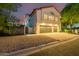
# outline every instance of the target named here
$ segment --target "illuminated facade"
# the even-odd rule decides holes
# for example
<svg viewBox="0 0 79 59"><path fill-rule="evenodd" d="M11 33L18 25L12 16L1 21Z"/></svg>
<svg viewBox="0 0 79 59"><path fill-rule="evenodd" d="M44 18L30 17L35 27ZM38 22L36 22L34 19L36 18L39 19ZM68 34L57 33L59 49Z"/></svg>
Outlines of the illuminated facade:
<svg viewBox="0 0 79 59"><path fill-rule="evenodd" d="M31 33L48 33L46 32L50 33L55 32L59 32L61 29L61 25L60 18L61 18L60 14L57 9L53 6L47 6L45 7L37 8L33 10L31 14L28 16L30 17L29 20L28 32Z"/></svg>

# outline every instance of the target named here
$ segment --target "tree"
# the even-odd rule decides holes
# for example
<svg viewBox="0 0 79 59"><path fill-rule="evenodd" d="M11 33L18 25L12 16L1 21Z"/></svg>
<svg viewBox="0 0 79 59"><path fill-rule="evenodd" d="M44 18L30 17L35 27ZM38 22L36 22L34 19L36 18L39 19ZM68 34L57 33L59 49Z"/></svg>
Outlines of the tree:
<svg viewBox="0 0 79 59"><path fill-rule="evenodd" d="M11 24L8 22L9 20L13 22L15 19L16 21L16 17L15 17L10 13L15 12L17 11L20 6L21 8L21 4L16 4L12 3L14 4L10 3L0 3L0 33L3 32L8 31L8 28Z"/></svg>
<svg viewBox="0 0 79 59"><path fill-rule="evenodd" d="M61 21L63 26L67 27L67 25L71 25L70 26L72 30L72 25L76 23L79 23L79 4L77 3L70 3L72 4L67 4L63 10L61 12L61 17L62 15Z"/></svg>
<svg viewBox="0 0 79 59"><path fill-rule="evenodd" d="M0 9L5 9L13 12L17 11L18 8L21 7L21 4L11 3L0 3Z"/></svg>

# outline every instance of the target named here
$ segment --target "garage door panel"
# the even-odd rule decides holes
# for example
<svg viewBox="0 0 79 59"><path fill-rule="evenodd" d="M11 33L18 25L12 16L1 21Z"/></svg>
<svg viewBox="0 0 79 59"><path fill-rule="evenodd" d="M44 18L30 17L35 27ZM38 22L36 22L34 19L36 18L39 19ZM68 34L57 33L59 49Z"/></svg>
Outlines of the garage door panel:
<svg viewBox="0 0 79 59"><path fill-rule="evenodd" d="M40 33L43 33L52 32L52 27L48 26L40 26Z"/></svg>

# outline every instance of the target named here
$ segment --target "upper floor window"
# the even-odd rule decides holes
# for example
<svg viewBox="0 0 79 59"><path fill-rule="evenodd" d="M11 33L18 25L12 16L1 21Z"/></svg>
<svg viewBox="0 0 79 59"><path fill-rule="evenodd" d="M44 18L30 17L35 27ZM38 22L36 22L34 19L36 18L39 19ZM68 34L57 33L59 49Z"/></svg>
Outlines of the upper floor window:
<svg viewBox="0 0 79 59"><path fill-rule="evenodd" d="M46 14L44 14L44 20L54 20L54 15Z"/></svg>
<svg viewBox="0 0 79 59"><path fill-rule="evenodd" d="M54 16L50 15L49 18L49 20L54 20Z"/></svg>
<svg viewBox="0 0 79 59"><path fill-rule="evenodd" d="M51 15L54 15L53 11L52 13L51 11Z"/></svg>
<svg viewBox="0 0 79 59"><path fill-rule="evenodd" d="M44 20L47 20L48 19L48 15L46 14L44 14Z"/></svg>

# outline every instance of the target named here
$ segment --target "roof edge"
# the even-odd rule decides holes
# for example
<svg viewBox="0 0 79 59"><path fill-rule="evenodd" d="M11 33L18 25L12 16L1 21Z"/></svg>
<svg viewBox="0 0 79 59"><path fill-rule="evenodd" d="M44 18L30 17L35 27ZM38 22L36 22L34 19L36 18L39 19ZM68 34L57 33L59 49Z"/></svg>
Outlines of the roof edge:
<svg viewBox="0 0 79 59"><path fill-rule="evenodd" d="M30 15L30 16L37 10L39 10L43 8L54 7L59 14L60 16L60 12L59 11L55 6L51 5L49 6L45 6L38 8L33 9L33 10Z"/></svg>

